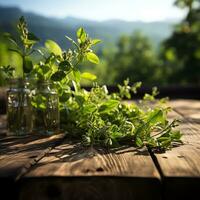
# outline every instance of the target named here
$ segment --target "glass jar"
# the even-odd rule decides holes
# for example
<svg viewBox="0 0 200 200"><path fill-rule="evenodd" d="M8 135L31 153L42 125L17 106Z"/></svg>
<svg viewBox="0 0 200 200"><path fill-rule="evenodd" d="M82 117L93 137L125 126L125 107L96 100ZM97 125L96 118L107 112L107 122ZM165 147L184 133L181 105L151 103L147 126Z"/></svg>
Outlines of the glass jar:
<svg viewBox="0 0 200 200"><path fill-rule="evenodd" d="M33 126L32 113L31 108L30 91L27 87L27 82L22 79L10 79L9 82L10 86L7 92L7 124L8 130L7 134L10 135L18 136L30 134L32 130Z"/></svg>
<svg viewBox="0 0 200 200"><path fill-rule="evenodd" d="M32 105L34 112L34 132L42 134L50 135L55 133L59 131L60 118L59 113L59 99L58 94L51 81L38 81L37 87L33 96L32 101Z"/></svg>

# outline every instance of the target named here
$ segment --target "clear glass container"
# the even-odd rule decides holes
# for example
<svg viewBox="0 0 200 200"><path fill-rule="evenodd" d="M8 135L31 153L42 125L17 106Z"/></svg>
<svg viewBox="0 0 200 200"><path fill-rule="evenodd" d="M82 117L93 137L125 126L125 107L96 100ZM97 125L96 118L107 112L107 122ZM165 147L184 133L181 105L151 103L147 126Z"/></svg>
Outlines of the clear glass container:
<svg viewBox="0 0 200 200"><path fill-rule="evenodd" d="M7 124L8 130L7 134L10 135L18 136L30 134L32 130L33 126L32 114L31 107L30 91L27 87L27 82L22 79L10 79L9 82L10 86L7 92Z"/></svg>
<svg viewBox="0 0 200 200"><path fill-rule="evenodd" d="M60 121L59 108L59 99L58 94L51 81L38 81L37 86L37 87L32 98L32 105L34 112L34 132L42 134L50 135L58 132L59 130Z"/></svg>

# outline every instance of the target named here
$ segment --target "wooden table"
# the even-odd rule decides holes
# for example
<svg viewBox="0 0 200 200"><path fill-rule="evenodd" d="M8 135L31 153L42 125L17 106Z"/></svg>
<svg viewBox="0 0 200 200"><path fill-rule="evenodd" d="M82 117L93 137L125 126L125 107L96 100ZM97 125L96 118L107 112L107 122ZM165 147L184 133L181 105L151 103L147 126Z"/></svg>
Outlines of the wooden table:
<svg viewBox="0 0 200 200"><path fill-rule="evenodd" d="M99 148L84 148L77 142L71 141L63 134L47 137L36 135L21 138L5 137L5 116L1 116L0 121L0 180L1 196L5 195L5 199L38 200L71 200L78 199L82 200L89 199L93 200L112 199L127 200L129 199L138 200L149 199L147 200L168 199L193 199L196 194L198 199L200 199L200 101L190 100L178 100L170 102L174 110L170 115L171 118L178 118L182 121L179 127L184 135L182 139L185 144L163 153L152 153L146 149L138 150L133 147L122 146L122 147L110 150Z"/></svg>

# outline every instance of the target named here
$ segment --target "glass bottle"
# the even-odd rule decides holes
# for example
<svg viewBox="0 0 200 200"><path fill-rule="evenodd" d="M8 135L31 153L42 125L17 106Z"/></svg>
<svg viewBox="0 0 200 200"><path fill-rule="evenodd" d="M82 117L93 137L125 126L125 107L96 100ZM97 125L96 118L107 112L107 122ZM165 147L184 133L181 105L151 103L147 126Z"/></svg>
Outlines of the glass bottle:
<svg viewBox="0 0 200 200"><path fill-rule="evenodd" d="M59 99L58 94L51 81L38 81L37 87L33 96L32 101L32 105L34 112L34 132L49 135L53 134L59 131L60 118L59 113Z"/></svg>
<svg viewBox="0 0 200 200"><path fill-rule="evenodd" d="M9 135L18 136L30 134L32 130L33 124L31 108L30 94L30 90L27 87L27 82L26 82L22 79L10 79L9 82L10 86L7 92L7 124L8 130L7 134Z"/></svg>

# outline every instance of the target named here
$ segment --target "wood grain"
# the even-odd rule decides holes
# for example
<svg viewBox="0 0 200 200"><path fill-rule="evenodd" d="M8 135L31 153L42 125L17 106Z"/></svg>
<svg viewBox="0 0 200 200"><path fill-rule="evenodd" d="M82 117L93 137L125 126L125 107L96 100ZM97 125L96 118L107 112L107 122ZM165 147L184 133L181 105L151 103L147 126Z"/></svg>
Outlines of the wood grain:
<svg viewBox="0 0 200 200"><path fill-rule="evenodd" d="M104 175L105 176L110 175L117 176L152 177L159 178L158 172L157 172L147 151L139 151L133 147L129 147L125 146L118 149L108 150L101 148L85 148L78 143L71 144L67 140L61 145L56 147L35 166L27 176L86 176L91 175L100 176Z"/></svg>
<svg viewBox="0 0 200 200"><path fill-rule="evenodd" d="M188 100L176 100L169 103L175 110L169 115L171 119L178 118L182 121L179 128L183 135L183 145L174 147L170 150L160 154L151 152L151 157L147 149L139 150L132 147L124 146L110 150L97 147L89 148L84 148L81 144L76 141L72 142L67 138L63 141L63 135L59 135L47 138L35 135L28 137L21 138L5 137L5 116L0 117L0 183L1 191L6 194L19 192L20 200L34 199L43 200L56 199L54 200L72 199L92 199L96 200L103 199L135 199L133 200L141 199L163 199L167 200L180 199L195 199L195 195L199 197L200 173L200 101ZM18 178L17 182L12 181Z"/></svg>
<svg viewBox="0 0 200 200"><path fill-rule="evenodd" d="M175 119L173 118L178 118L182 121L177 129L180 129L183 135L182 140L184 145L179 146L172 148L172 150L167 151L163 154L155 154L153 155L155 163L160 170L162 177L164 189L164 194L166 199L190 199L194 197L199 194L200 176L200 135L199 122L196 121L192 123L187 118L183 117L187 112L183 110L182 106L180 112L184 113L183 116L173 111L170 115L170 118ZM196 113L197 115L197 110L191 106L190 109L190 113ZM175 104L175 109L180 109L180 105L181 102L177 102L177 108ZM192 105L188 102L185 106Z"/></svg>
<svg viewBox="0 0 200 200"><path fill-rule="evenodd" d="M17 187L16 180L20 178L24 173L40 159L58 143L65 138L63 134L56 135L49 137L42 136L38 135L32 135L21 137L6 137L6 117L0 115L0 181L1 195L6 195L8 199L15 199L17 195Z"/></svg>
<svg viewBox="0 0 200 200"><path fill-rule="evenodd" d="M173 109L181 115L190 120L194 120L194 122L196 118L196 120L200 120L200 101L196 100L186 100L178 99L180 100L176 100L170 101L170 105L171 105Z"/></svg>
<svg viewBox="0 0 200 200"><path fill-rule="evenodd" d="M37 135L27 136L18 138L14 137L9 137L1 138L0 141L0 177L11 177L16 178L19 174L23 167L27 168L31 166L40 156L41 153L43 155L45 150L51 150L48 148L50 148L55 145L55 143L61 140L64 136L61 134L59 135L55 135L50 137L46 137Z"/></svg>
<svg viewBox="0 0 200 200"><path fill-rule="evenodd" d="M61 195L60 199L88 199L90 196L90 199L139 199L160 199L160 177L147 150L139 151L135 148L125 146L118 149L108 150L100 148L85 148L77 143L72 143L67 140L61 145L56 147L46 156L37 163L26 176L24 180L23 179L21 198L26 199L29 195L31 193L35 194L34 198L39 199L48 199L47 191L49 187L57 181L56 184L57 189ZM27 191L28 184L33 186Z"/></svg>

